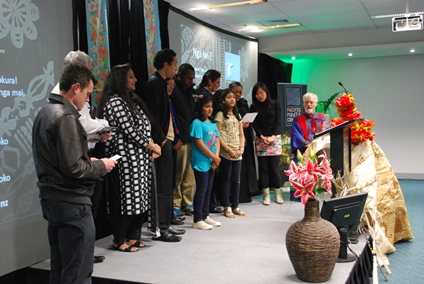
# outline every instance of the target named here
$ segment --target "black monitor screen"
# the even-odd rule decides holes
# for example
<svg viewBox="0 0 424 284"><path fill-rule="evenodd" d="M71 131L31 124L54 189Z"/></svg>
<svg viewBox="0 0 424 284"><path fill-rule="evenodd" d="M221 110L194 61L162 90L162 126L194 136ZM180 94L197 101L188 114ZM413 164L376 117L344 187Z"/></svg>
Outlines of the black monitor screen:
<svg viewBox="0 0 424 284"><path fill-rule="evenodd" d="M368 193L361 193L357 194L334 198L327 200L323 201L323 206L321 210L321 217L326 220L330 221L332 223L338 228L347 228L349 233L356 230L360 222L361 217L366 201Z"/></svg>

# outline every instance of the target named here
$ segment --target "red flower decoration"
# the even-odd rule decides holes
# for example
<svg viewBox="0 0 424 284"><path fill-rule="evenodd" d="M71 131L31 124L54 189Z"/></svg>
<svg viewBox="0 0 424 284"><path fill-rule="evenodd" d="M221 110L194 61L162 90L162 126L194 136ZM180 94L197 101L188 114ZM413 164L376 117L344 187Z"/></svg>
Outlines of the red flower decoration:
<svg viewBox="0 0 424 284"><path fill-rule="evenodd" d="M344 94L336 100L335 105L340 118L334 118L331 123L332 127L336 126L346 121L360 118L361 112L357 110L356 104L354 102L354 98L352 94ZM373 140L375 136L375 132L371 132L374 125L374 120L364 120L355 123L351 128L351 140L353 145L357 145L362 143L368 140Z"/></svg>

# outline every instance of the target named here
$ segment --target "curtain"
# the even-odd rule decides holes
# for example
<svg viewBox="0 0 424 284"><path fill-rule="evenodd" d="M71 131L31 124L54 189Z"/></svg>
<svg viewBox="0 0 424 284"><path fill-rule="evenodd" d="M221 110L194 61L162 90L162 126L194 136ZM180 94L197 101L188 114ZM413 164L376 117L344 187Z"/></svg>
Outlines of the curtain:
<svg viewBox="0 0 424 284"><path fill-rule="evenodd" d="M109 36L110 40L109 44L110 50L110 63L111 67L121 64L129 63L130 28L130 16L129 18L130 11L129 0L109 0L108 10Z"/></svg>
<svg viewBox="0 0 424 284"><path fill-rule="evenodd" d="M85 0L72 0L73 22L73 37L74 51L79 50L83 51L87 53L88 51L87 36L86 23Z"/></svg>
<svg viewBox="0 0 424 284"><path fill-rule="evenodd" d="M143 1L137 0L131 0L131 8L129 18L130 31L129 36L129 62L131 63L135 75L138 80L136 84L136 93L139 93L141 91L148 79L147 65L146 38L145 25L144 8Z"/></svg>
<svg viewBox="0 0 424 284"><path fill-rule="evenodd" d="M149 66L153 66L153 58L156 53L157 48L160 48L160 40L159 35L156 31L156 26L159 26L159 19L157 4L157 0L103 0L99 1L91 0L73 0L72 4L73 14L73 30L74 50L80 50L86 52L91 58L94 54L89 54L88 39L91 35L87 33L87 29L90 24L90 19L87 19L86 14L90 7L85 5L100 3L106 5L106 11L103 28L107 30L109 63L108 73L111 67L120 64L131 63L135 75L138 80L136 86L137 90L141 90L149 77L147 70ZM93 61L93 69L98 63ZM149 15L147 21L145 21L145 15ZM148 53L151 59L148 61ZM93 41L93 44L98 42ZM147 38L146 33L149 35Z"/></svg>
<svg viewBox="0 0 424 284"><path fill-rule="evenodd" d="M100 100L106 78L107 78L110 69L109 48L109 40L107 14L107 5L106 0L99 1L97 0L87 0L86 3L87 28L88 54L92 60L92 72L98 81L92 93L92 106L96 106Z"/></svg>
<svg viewBox="0 0 424 284"><path fill-rule="evenodd" d="M169 40L168 19L169 9L170 5L167 1L159 0L158 4L159 16L160 25L160 29L161 47L164 48L168 48L169 50L170 45Z"/></svg>
<svg viewBox="0 0 424 284"><path fill-rule="evenodd" d="M155 54L156 56L157 51L161 50L161 45L160 32L158 0L143 0L144 8L144 15L145 19L144 19L146 42L147 60L148 74L151 75L154 73L155 69L153 65L153 61Z"/></svg>
<svg viewBox="0 0 424 284"><path fill-rule="evenodd" d="M258 81L265 83L268 88L269 88L271 95L273 99L277 100L277 83L291 83L292 64L283 62L283 61L273 58L267 54L259 53L258 74Z"/></svg>

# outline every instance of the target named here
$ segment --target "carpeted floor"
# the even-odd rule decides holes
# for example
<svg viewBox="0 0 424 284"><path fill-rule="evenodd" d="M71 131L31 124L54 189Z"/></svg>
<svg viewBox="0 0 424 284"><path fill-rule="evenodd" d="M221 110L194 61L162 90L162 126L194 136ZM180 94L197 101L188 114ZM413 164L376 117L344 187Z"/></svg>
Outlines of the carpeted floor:
<svg viewBox="0 0 424 284"><path fill-rule="evenodd" d="M251 203L240 204L241 208L248 213L248 217L239 217L231 220L226 218L221 214L212 214L211 217L223 223L222 227L207 231L195 230L191 228L192 218L187 218L186 224L180 227L188 230L180 244L153 242L144 229L142 239L148 246L138 253L125 253L109 250L112 236L96 241L96 254L106 256L105 263L95 264L94 275L105 279L124 279L128 281L151 283L304 283L298 280L288 259L284 243L284 234L288 227L303 216L303 206L298 202L290 202L289 192L283 192L286 202L282 205L275 204L273 193L271 206L261 205L262 196L255 196ZM424 283L424 276L421 272L424 250L423 244L424 231L424 221L422 217L424 181L402 180L400 182L407 206L409 219L415 239L395 244L397 251L389 256L391 274L387 276L389 283ZM343 283L352 266L344 264L336 264L332 278L327 283ZM38 269L49 269L49 260L33 266ZM378 275L379 283L387 283L379 270ZM363 242L361 248L352 247L357 252L364 246Z"/></svg>
<svg viewBox="0 0 424 284"><path fill-rule="evenodd" d="M389 267L392 273L388 274L386 270L382 267L382 271L386 274L386 278L379 269L378 274L378 283L386 283L387 277L388 283L398 284L409 284L424 283L424 275L421 270L424 262L424 218L423 214L424 202L424 180L399 180L406 204L408 212L408 216L414 237L411 241L399 242L395 244L396 251L388 256L390 264ZM288 192L284 192L284 196L285 200L289 200ZM255 196L253 200L262 200L262 196ZM274 198L272 191L270 196Z"/></svg>
<svg viewBox="0 0 424 284"><path fill-rule="evenodd" d="M413 284L418 283L424 283L424 275L421 270L424 262L424 220L423 216L424 196L424 180L399 180L407 207L409 220L414 237L412 240L404 242L399 242L395 244L396 251L388 256L392 273L386 275L389 283ZM378 277L380 283L387 283L382 273L380 271Z"/></svg>
<svg viewBox="0 0 424 284"><path fill-rule="evenodd" d="M224 283L300 283L289 260L285 244L285 233L290 225L303 218L304 207L300 202L289 202L289 193L285 191L284 195L286 202L281 205L277 204L273 200L270 206L263 206L257 198L250 203L239 204L249 216L243 217L238 216L234 219L225 218L222 214L210 214L213 219L222 222L222 226L209 231L196 230L191 228L192 218L188 217L185 224L179 227L188 230L180 243L166 243L152 241L144 228L142 240L148 246L135 253L125 253L111 250L112 236L96 241L96 254L106 256L105 262L94 265L94 277L105 279L119 279L140 283L170 283L174 284L199 283L205 284ZM354 263L337 263L331 278L327 283L332 284L344 283L353 267ZM48 260L31 267L35 269L49 270L50 264ZM360 243L351 247L357 253L362 252L366 241L362 239Z"/></svg>

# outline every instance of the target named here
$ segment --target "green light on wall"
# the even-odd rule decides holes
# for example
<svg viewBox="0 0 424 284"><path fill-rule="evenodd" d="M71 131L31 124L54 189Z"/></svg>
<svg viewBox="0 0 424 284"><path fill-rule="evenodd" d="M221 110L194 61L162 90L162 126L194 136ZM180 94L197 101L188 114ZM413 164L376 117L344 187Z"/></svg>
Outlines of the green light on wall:
<svg viewBox="0 0 424 284"><path fill-rule="evenodd" d="M291 83L296 84L308 84L310 72L313 67L313 62L315 62L311 59L304 59L306 58L299 59L297 58L293 59L292 57L288 56L277 56L273 58L275 58L280 60L284 62L293 64L291 80Z"/></svg>

